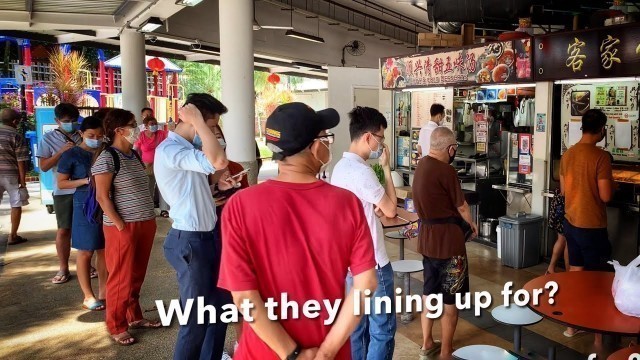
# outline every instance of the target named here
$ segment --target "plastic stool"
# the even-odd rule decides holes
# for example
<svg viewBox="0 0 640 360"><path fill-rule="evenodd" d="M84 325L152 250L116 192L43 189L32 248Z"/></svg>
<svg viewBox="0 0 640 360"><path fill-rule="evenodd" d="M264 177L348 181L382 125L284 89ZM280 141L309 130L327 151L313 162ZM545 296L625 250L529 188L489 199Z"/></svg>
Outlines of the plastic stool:
<svg viewBox="0 0 640 360"><path fill-rule="evenodd" d="M394 272L400 273L404 275L404 285L403 294L406 298L410 293L410 274L419 272L423 270L423 265L421 261L417 260L399 260L391 263ZM404 325L410 322L414 319L413 313L408 313L405 308L401 316L401 321Z"/></svg>
<svg viewBox="0 0 640 360"><path fill-rule="evenodd" d="M491 311L492 317L498 322L507 325L514 326L514 352L520 352L521 346L521 334L522 326L527 326L535 324L541 321L543 318L539 315L535 313L527 307L520 307L512 303L509 307L502 305L495 308Z"/></svg>
<svg viewBox="0 0 640 360"><path fill-rule="evenodd" d="M457 350L452 354L455 359L464 360L519 360L520 358L501 348L489 345L472 345L461 348Z"/></svg>

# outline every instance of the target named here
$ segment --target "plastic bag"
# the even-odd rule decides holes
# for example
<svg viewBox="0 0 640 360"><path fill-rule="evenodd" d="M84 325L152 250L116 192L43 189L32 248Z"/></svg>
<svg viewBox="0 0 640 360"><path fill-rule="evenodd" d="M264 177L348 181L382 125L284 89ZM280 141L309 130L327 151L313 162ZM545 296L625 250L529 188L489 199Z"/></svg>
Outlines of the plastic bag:
<svg viewBox="0 0 640 360"><path fill-rule="evenodd" d="M640 265L640 255L626 266L620 265L618 261L608 262L613 265L615 269L615 276L612 287L612 292L616 308L622 313L629 316L640 317L640 293L640 268L637 267Z"/></svg>

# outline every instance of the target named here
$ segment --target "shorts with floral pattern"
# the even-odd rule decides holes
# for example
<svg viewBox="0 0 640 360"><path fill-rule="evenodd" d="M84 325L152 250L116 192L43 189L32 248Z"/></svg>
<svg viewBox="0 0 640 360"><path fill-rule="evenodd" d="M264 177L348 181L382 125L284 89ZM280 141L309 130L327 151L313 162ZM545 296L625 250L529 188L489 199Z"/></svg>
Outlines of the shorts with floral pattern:
<svg viewBox="0 0 640 360"><path fill-rule="evenodd" d="M424 276L424 280L423 295L439 294L443 294L443 303L449 305L455 304L455 297L457 293L466 294L469 290L468 260L466 256L457 256L447 259L435 259L423 256Z"/></svg>

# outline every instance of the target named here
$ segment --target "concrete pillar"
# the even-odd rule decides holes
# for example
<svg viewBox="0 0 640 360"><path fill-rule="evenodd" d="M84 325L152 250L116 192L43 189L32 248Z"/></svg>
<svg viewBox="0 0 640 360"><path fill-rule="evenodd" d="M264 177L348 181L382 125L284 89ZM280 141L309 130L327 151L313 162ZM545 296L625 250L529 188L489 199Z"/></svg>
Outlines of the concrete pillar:
<svg viewBox="0 0 640 360"><path fill-rule="evenodd" d="M222 124L227 144L227 155L230 160L241 163L244 167L252 170L249 177L251 183L257 180L257 167L255 151L255 120L253 62L253 1L219 0L219 6L221 67L222 77L221 100L230 111L223 116Z"/></svg>
<svg viewBox="0 0 640 360"><path fill-rule="evenodd" d="M124 30L120 37L121 65L121 74L122 90L123 108L130 111L135 114L139 114L141 109L147 105L147 85L145 57L145 39L143 34L133 30Z"/></svg>

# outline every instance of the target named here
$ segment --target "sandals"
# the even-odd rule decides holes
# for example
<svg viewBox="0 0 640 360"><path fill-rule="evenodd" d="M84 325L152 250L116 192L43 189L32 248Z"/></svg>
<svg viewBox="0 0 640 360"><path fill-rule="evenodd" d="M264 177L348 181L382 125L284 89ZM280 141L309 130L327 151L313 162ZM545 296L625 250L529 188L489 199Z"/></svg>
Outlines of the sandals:
<svg viewBox="0 0 640 360"><path fill-rule="evenodd" d="M83 308L84 309L92 311L101 311L105 310L106 306L105 305L102 301L98 300L94 301L90 304L88 306L86 302L83 302L82 306Z"/></svg>
<svg viewBox="0 0 640 360"><path fill-rule="evenodd" d="M162 323L159 321L155 320L141 319L143 320L135 321L129 324L129 328L132 329L156 329L162 327Z"/></svg>
<svg viewBox="0 0 640 360"><path fill-rule="evenodd" d="M112 335L111 337L114 342L119 345L124 346L128 346L133 345L136 341L137 340L130 335L127 331L117 335Z"/></svg>
<svg viewBox="0 0 640 360"><path fill-rule="evenodd" d="M576 331L572 334L567 331L569 330L565 330L563 333L564 336L569 338L576 337L574 336L581 334L586 332L582 330L574 330Z"/></svg>
<svg viewBox="0 0 640 360"><path fill-rule="evenodd" d="M436 340L431 348L427 350L423 349L420 349L420 357L419 355L420 360L428 360L435 359L439 356L441 349L441 342Z"/></svg>
<svg viewBox="0 0 640 360"><path fill-rule="evenodd" d="M8 245L15 245L23 243L28 241L29 240L20 236L16 235L13 240L12 242L7 242Z"/></svg>
<svg viewBox="0 0 640 360"><path fill-rule="evenodd" d="M96 269L92 266L91 265L90 278L93 279L98 277L98 273Z"/></svg>
<svg viewBox="0 0 640 360"><path fill-rule="evenodd" d="M54 277L52 279L52 283L55 284L62 284L68 282L70 278L70 273L68 272L58 271Z"/></svg>

